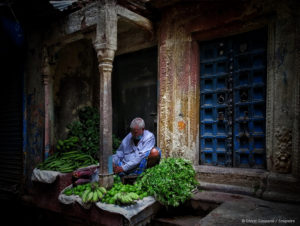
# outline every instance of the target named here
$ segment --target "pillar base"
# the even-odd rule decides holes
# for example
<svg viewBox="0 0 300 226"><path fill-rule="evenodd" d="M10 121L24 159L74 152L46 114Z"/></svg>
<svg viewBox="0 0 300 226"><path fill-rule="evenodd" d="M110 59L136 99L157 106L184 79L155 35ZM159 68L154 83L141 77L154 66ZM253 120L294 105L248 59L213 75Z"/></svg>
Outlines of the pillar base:
<svg viewBox="0 0 300 226"><path fill-rule="evenodd" d="M106 188L106 189L110 189L113 185L114 181L113 174L99 174L99 185Z"/></svg>

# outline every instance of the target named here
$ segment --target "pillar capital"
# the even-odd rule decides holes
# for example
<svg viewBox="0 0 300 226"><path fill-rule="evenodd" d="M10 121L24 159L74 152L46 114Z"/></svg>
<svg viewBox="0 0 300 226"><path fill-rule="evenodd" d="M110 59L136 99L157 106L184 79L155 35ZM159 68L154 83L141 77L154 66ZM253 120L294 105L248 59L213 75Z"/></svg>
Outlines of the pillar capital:
<svg viewBox="0 0 300 226"><path fill-rule="evenodd" d="M100 71L107 72L112 72L114 56L115 54L115 50L107 48L105 49L101 48L97 49L97 47L95 47L96 49L98 62L99 64L98 66Z"/></svg>
<svg viewBox="0 0 300 226"><path fill-rule="evenodd" d="M49 61L50 63L48 52L46 47L44 47L42 51L42 55L41 72L42 80L45 86L46 85L47 85L49 81L49 78L51 74L51 69L50 65Z"/></svg>
<svg viewBox="0 0 300 226"><path fill-rule="evenodd" d="M49 84L49 75L42 74L41 76L42 78L43 83L45 86Z"/></svg>

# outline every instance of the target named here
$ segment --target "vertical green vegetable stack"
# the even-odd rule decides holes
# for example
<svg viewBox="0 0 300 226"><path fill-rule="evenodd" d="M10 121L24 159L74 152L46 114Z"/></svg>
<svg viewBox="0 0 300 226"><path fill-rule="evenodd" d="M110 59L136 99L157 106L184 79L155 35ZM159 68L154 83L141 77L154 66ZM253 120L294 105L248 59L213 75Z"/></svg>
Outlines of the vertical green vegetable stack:
<svg viewBox="0 0 300 226"><path fill-rule="evenodd" d="M58 140L56 147L56 153L51 156L42 163L36 167L42 170L50 170L62 172L64 173L71 172L79 168L97 164L99 159L99 111L95 108L87 106L78 110L78 120L74 121L67 126L68 132L67 138L63 140ZM113 136L113 147L114 151L117 149L121 142L114 134Z"/></svg>

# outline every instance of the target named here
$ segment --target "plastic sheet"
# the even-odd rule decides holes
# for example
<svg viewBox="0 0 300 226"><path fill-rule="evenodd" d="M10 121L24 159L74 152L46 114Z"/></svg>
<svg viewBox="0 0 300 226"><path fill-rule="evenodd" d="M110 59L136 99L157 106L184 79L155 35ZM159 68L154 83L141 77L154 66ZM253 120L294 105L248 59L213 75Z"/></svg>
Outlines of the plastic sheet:
<svg viewBox="0 0 300 226"><path fill-rule="evenodd" d="M69 196L64 194L64 192L67 188L71 188L72 186L73 185L69 185L69 186L62 190L58 197L58 200L62 203L67 205L76 203L76 202L86 209L89 209L91 207L91 203L83 203L83 202L80 196L78 195L71 195Z"/></svg>
<svg viewBox="0 0 300 226"><path fill-rule="evenodd" d="M133 217L137 215L145 209L150 206L154 203L156 202L155 198L151 196L150 196L143 198L144 199L138 201L134 204L127 206L121 206L112 204L108 204L99 202L96 203L96 206L101 209L109 212L121 214L122 215L130 222Z"/></svg>

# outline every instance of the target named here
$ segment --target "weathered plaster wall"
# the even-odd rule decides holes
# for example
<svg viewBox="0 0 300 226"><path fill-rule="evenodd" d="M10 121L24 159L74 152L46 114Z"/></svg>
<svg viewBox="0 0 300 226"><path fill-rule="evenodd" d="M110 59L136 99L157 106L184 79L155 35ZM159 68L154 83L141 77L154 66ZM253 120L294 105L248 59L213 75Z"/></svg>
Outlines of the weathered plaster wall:
<svg viewBox="0 0 300 226"><path fill-rule="evenodd" d="M191 35L186 32L184 27L185 17L188 13L184 8L180 8L180 10L172 9L163 14L162 22L160 26L158 39L159 45L159 105L158 109L159 117L158 143L163 151L163 155L167 157L172 156L184 157L191 160L196 164L197 160L199 146L198 142L199 134L199 89L198 85L199 81L198 68L198 54L197 43L192 42Z"/></svg>
<svg viewBox="0 0 300 226"><path fill-rule="evenodd" d="M77 117L77 109L84 106L98 106L99 80L96 55L91 43L87 40L81 40L67 45L58 53L57 58L56 69L53 78L54 115L55 140L65 138L67 133L66 126Z"/></svg>
<svg viewBox="0 0 300 226"><path fill-rule="evenodd" d="M30 184L31 173L34 167L43 160L44 148L43 149L44 123L44 94L43 83L41 75L42 43L42 34L35 29L28 29L27 44L27 50L26 61L24 71L25 100L25 110L24 123L26 127L25 135L26 143L24 143L24 182Z"/></svg>

